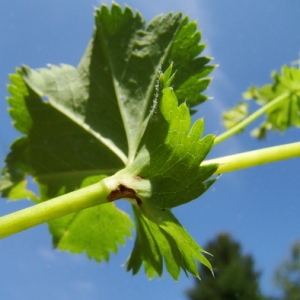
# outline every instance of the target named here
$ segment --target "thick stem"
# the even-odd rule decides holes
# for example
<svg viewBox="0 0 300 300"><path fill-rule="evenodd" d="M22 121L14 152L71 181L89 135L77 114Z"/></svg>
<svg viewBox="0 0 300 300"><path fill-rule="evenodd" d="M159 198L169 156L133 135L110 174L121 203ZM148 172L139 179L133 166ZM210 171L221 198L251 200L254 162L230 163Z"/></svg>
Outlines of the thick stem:
<svg viewBox="0 0 300 300"><path fill-rule="evenodd" d="M247 168L278 161L298 157L300 157L300 142L283 145L266 148L247 152L242 153L218 158L214 159L208 160L202 163L204 165L215 163L220 164L215 174L219 174L227 172L235 171L240 169Z"/></svg>
<svg viewBox="0 0 300 300"><path fill-rule="evenodd" d="M269 110L273 109L276 106L287 97L290 95L290 92L286 92L276 98L256 111L255 112L232 128L228 130L222 134L216 137L214 143L215 145L225 140L235 134L239 132L259 117L265 113Z"/></svg>
<svg viewBox="0 0 300 300"><path fill-rule="evenodd" d="M81 189L58 197L10 214L0 217L0 239L16 233L35 226L49 221L66 215L83 209L108 202L107 198L110 192L103 180L100 182Z"/></svg>

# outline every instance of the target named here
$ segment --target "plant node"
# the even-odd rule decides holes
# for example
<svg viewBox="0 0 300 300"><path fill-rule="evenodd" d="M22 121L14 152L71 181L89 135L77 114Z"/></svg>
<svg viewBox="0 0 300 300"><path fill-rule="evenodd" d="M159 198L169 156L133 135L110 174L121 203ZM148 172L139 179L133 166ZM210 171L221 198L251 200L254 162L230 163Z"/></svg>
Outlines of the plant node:
<svg viewBox="0 0 300 300"><path fill-rule="evenodd" d="M129 200L135 199L137 205L141 205L142 203L141 199L136 195L136 191L130 188L129 188L122 184L120 184L115 190L111 191L107 198L110 202L120 199L127 199L131 202L133 202Z"/></svg>

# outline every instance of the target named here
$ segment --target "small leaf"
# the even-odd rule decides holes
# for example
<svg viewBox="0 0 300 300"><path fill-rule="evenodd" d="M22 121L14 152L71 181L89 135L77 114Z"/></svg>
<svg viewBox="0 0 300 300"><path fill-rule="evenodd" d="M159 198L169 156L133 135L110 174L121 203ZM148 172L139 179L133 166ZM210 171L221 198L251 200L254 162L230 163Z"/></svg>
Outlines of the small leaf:
<svg viewBox="0 0 300 300"><path fill-rule="evenodd" d="M226 128L226 129L230 129L236 125L248 116L248 104L244 103L245 102L241 102L238 104L233 108L226 111L223 115L223 122Z"/></svg>

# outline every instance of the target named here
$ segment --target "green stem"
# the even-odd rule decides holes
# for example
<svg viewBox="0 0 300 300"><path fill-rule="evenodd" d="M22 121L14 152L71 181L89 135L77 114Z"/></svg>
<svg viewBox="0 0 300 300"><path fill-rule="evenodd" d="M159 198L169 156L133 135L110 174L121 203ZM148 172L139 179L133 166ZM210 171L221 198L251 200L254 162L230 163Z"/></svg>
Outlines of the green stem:
<svg viewBox="0 0 300 300"><path fill-rule="evenodd" d="M294 143L277 146L256 150L233 155L218 158L214 159L208 160L201 164L204 165L215 163L220 164L215 174L219 174L227 172L235 171L240 169L247 168L278 161L293 158L300 157L300 142L296 142Z"/></svg>
<svg viewBox="0 0 300 300"><path fill-rule="evenodd" d="M116 189L121 179L125 180L124 178L114 175L92 185L27 208L7 215L0 218L0 239L21 231L49 221L86 208L109 202L108 197L112 191ZM268 148L238 154L205 161L202 165L214 163L219 164L216 174L228 172L285 159L300 157L300 142ZM128 181L128 186L132 187L132 179ZM133 192L130 188L128 191Z"/></svg>
<svg viewBox="0 0 300 300"><path fill-rule="evenodd" d="M277 97L273 100L256 111L255 112L232 128L228 130L222 134L216 137L214 143L215 145L225 140L235 134L239 132L259 117L269 110L272 109L287 97L290 95L290 92L286 92Z"/></svg>
<svg viewBox="0 0 300 300"><path fill-rule="evenodd" d="M35 226L74 212L90 207L108 202L107 197L110 192L103 180L97 183L81 189L58 197L7 215L0 217L0 239Z"/></svg>

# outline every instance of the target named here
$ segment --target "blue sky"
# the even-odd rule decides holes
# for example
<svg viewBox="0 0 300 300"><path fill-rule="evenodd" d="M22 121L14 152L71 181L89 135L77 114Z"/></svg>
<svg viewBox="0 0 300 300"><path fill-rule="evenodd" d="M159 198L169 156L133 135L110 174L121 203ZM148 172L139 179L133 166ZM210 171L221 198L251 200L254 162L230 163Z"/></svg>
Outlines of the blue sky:
<svg viewBox="0 0 300 300"><path fill-rule="evenodd" d="M128 0L127 4L140 11L148 21L157 14L180 10L199 22L199 27L203 32L203 40L208 44L206 54L212 56L219 67L213 74L214 80L207 93L214 98L201 107L198 116L205 117L207 133L222 133L221 114L223 109L231 107L241 98L241 94L251 84L263 85L270 81L270 72L297 59L300 48L300 36L298 31L300 27L300 6L298 1L292 0L287 3L279 0L267 1L229 0L225 1L199 0L146 1ZM276 293L272 285L272 271L287 254L292 242L300 238L299 227L299 174L300 160L294 159L224 175L201 199L174 210L175 215L201 245L212 239L217 233L228 232L243 245L244 252L253 255L257 269L262 272L262 288L265 293ZM129 240L125 247L121 247L118 254L112 256L110 262L101 264L89 260L83 255L71 255L52 249L50 236L45 224L0 241L0 299L73 299L185 299L184 290L193 287L194 281L183 274L175 284L166 273L162 278L149 281L142 271L134 277L122 267L132 248L134 240ZM12 0L4 3L0 12L0 157L4 158L12 141L19 135L13 128L7 112L6 95L7 75L13 72L15 67L25 64L33 68L42 67L49 63L53 64L68 63L76 66L91 36L93 27L93 7L99 6L100 1L73 1L69 0L57 1ZM267 141L259 142L250 138L247 133L224 142L214 148L211 158L299 140L299 130L293 129L283 134L271 134ZM8 203L3 198L0 202L0 215L5 214L29 205L27 201ZM120 1L121 6L126 2Z"/></svg>

